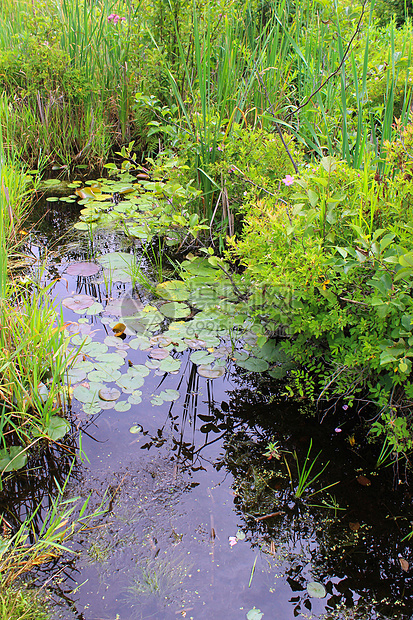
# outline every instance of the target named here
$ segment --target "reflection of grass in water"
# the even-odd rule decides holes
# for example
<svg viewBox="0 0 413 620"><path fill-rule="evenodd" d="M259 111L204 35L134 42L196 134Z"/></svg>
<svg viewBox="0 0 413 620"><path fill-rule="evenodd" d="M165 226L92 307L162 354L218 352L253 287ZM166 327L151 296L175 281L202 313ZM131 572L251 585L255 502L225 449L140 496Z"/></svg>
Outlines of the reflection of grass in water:
<svg viewBox="0 0 413 620"><path fill-rule="evenodd" d="M138 566L139 574L133 580L133 585L127 588L127 592L132 596L146 596L155 595L167 599L176 593L182 585L183 581L187 574L189 567L184 565L183 560L179 559L168 561L166 557L156 557L156 558L144 561Z"/></svg>

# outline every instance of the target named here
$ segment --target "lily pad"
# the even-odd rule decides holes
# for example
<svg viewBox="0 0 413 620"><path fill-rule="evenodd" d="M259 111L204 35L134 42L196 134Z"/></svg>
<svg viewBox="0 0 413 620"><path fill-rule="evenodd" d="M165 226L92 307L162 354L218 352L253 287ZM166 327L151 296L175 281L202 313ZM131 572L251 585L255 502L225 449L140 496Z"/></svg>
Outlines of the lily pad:
<svg viewBox="0 0 413 620"><path fill-rule="evenodd" d="M85 346L90 343L91 343L92 339L89 335L84 336L79 334L75 334L71 339L71 343L76 346L81 346L81 345Z"/></svg>
<svg viewBox="0 0 413 620"><path fill-rule="evenodd" d="M81 352L91 357L97 357L107 352L109 347L105 344L100 342L91 342L83 346Z"/></svg>
<svg viewBox="0 0 413 620"><path fill-rule="evenodd" d="M138 434L142 432L142 426L138 424L134 424L136 425L131 426L129 430L130 433L134 434Z"/></svg>
<svg viewBox="0 0 413 620"><path fill-rule="evenodd" d="M129 346L133 349L135 350L139 349L143 351L148 350L150 347L150 339L143 335L138 335L138 336L129 342Z"/></svg>
<svg viewBox="0 0 413 620"><path fill-rule="evenodd" d="M118 389L114 388L105 387L105 388L100 389L98 394L100 399L104 400L105 401L114 401L118 399L121 395L121 393Z"/></svg>
<svg viewBox="0 0 413 620"><path fill-rule="evenodd" d="M309 582L307 585L307 591L309 595L313 598L318 598L320 599L325 597L326 595L326 589L323 584L322 584L318 582Z"/></svg>
<svg viewBox="0 0 413 620"><path fill-rule="evenodd" d="M175 359L170 356L168 356L168 357L162 360L159 365L159 369L164 372L175 372L179 370L181 366L181 361Z"/></svg>
<svg viewBox="0 0 413 620"><path fill-rule="evenodd" d="M98 262L105 268L113 270L121 269L121 270L130 268L131 265L135 264L136 260L134 256L130 254L123 252L112 252L101 256L97 258Z"/></svg>
<svg viewBox="0 0 413 620"><path fill-rule="evenodd" d="M269 363L262 359L250 357L248 359L242 362L237 362L239 366L249 371L254 372L263 372L269 369Z"/></svg>
<svg viewBox="0 0 413 620"><path fill-rule="evenodd" d="M101 266L95 263L89 262L80 262L69 265L66 271L66 273L73 276L78 276L89 277L97 274L100 270Z"/></svg>
<svg viewBox="0 0 413 620"><path fill-rule="evenodd" d="M93 305L96 301L94 298L88 295L81 294L77 294L63 300L62 303L63 306L78 313L82 312Z"/></svg>
<svg viewBox="0 0 413 620"><path fill-rule="evenodd" d="M74 388L73 395L79 402L86 403L90 403L96 400L96 394L93 393L89 388L84 385L79 385Z"/></svg>
<svg viewBox="0 0 413 620"><path fill-rule="evenodd" d="M50 418L47 426L44 431L52 441L57 441L65 436L70 429L70 425L67 420L59 416L54 415Z"/></svg>
<svg viewBox="0 0 413 620"><path fill-rule="evenodd" d="M0 473L14 471L20 469L26 465L27 461L27 455L21 446L12 446L7 449L0 450Z"/></svg>
<svg viewBox="0 0 413 620"><path fill-rule="evenodd" d="M128 393L132 394L136 390L141 387L144 383L144 379L141 375L132 376L128 375L124 375L116 381L117 385L121 388L124 393Z"/></svg>
<svg viewBox="0 0 413 620"><path fill-rule="evenodd" d="M151 404L155 406L159 406L163 404L164 402L164 401L160 396L156 395L150 400Z"/></svg>
<svg viewBox="0 0 413 620"><path fill-rule="evenodd" d="M113 346L117 348L125 350L129 349L129 345L122 340L121 338L114 336L107 336L104 341L105 344L109 346Z"/></svg>
<svg viewBox="0 0 413 620"><path fill-rule="evenodd" d="M100 314L102 311L103 313L104 308L102 304L98 302L96 302L90 306L87 310L86 314L89 316Z"/></svg>
<svg viewBox="0 0 413 620"><path fill-rule="evenodd" d="M142 401L142 392L139 390L134 390L130 396L128 398L128 402L134 405L140 404Z"/></svg>
<svg viewBox="0 0 413 620"><path fill-rule="evenodd" d="M167 282L159 283L156 287L156 294L163 299L166 299L172 301L179 302L188 300L190 292L188 288L184 282L177 280L165 281Z"/></svg>
<svg viewBox="0 0 413 620"><path fill-rule="evenodd" d="M145 366L149 369L151 370L158 369L162 361L150 359L145 362ZM170 358L165 358L168 359Z"/></svg>
<svg viewBox="0 0 413 620"><path fill-rule="evenodd" d="M210 365L198 365L197 371L199 375L208 379L215 379L220 377L225 374L225 368L221 366L217 366L213 367Z"/></svg>
<svg viewBox="0 0 413 620"><path fill-rule="evenodd" d="M159 310L162 314L168 318L176 319L188 317L191 313L191 309L186 304L179 302L171 301L173 302L168 302L160 306Z"/></svg>
<svg viewBox="0 0 413 620"><path fill-rule="evenodd" d="M163 348L155 348L154 350L153 348L149 354L150 357L157 360L161 360L165 359L169 356L169 352L167 349Z"/></svg>
<svg viewBox="0 0 413 620"><path fill-rule="evenodd" d="M131 407L131 406L130 402L124 401L119 401L121 402L117 402L114 408L116 411L120 412L124 412L128 411Z"/></svg>
<svg viewBox="0 0 413 620"><path fill-rule="evenodd" d="M172 402L178 399L180 395L178 391L176 390L171 389L167 389L163 391L162 391L159 396L165 401L170 402Z"/></svg>
<svg viewBox="0 0 413 620"><path fill-rule="evenodd" d="M89 403L84 403L82 407L83 411L88 415L95 415L99 413L102 409L101 403L98 402L98 401L94 401Z"/></svg>
<svg viewBox="0 0 413 620"><path fill-rule="evenodd" d="M150 371L149 370L145 365L137 364L127 369L127 375L134 376L139 376L144 377L148 376Z"/></svg>
<svg viewBox="0 0 413 620"><path fill-rule="evenodd" d="M198 365L202 364L203 365L207 365L211 364L215 361L215 357L211 354L210 354L206 351L193 351L195 352L191 353L190 358L191 362Z"/></svg>
<svg viewBox="0 0 413 620"><path fill-rule="evenodd" d="M82 367L78 368L71 368L67 373L67 378L70 383L77 383L84 380L86 377L88 372L93 370L93 368L92 364L90 364L91 368L87 371L83 368Z"/></svg>
<svg viewBox="0 0 413 620"><path fill-rule="evenodd" d="M253 609L249 610L246 616L247 620L260 620L263 618L264 614L261 610L254 607Z"/></svg>
<svg viewBox="0 0 413 620"><path fill-rule="evenodd" d="M129 296L126 296L118 299L112 300L106 305L105 312L106 315L114 316L118 317L122 316L127 317L131 317L142 310L144 306L141 302Z"/></svg>
<svg viewBox="0 0 413 620"><path fill-rule="evenodd" d="M107 364L113 366L117 368L121 367L124 363L123 356L117 352L112 353L104 353L100 355L95 356L97 361L101 364Z"/></svg>

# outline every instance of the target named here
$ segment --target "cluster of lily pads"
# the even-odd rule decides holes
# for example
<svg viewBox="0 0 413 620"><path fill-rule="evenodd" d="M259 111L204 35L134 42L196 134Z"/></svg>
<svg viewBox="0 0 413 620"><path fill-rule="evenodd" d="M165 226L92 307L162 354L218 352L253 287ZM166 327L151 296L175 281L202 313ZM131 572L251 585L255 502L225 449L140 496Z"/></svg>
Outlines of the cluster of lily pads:
<svg viewBox="0 0 413 620"><path fill-rule="evenodd" d="M275 341L264 338L264 344L258 343L263 333L260 324L250 318L246 301L241 300L223 270L207 258L189 255L181 267L182 280L171 280L156 284L154 299L145 305L130 294L118 299L109 300L105 306L90 295L77 294L63 300L63 305L77 314L84 315L68 327L72 344L77 354L68 371L68 379L73 387L73 395L81 404L85 413L94 414L113 407L116 411L126 411L142 401L142 385L151 371L158 375L179 373L182 362L182 353L188 350L190 363L196 364L198 375L210 380L223 376L229 363L235 363L248 371L257 372L269 371L276 377L281 364L286 362L282 351ZM131 283L131 270L136 263L136 256L123 252L113 252L99 257L96 263L79 263L68 266L67 272L72 275ZM101 314L101 322L113 330L113 335L108 335L102 343L93 339L94 331L88 317ZM159 405L179 399L179 391L170 389L151 396L151 405ZM148 358L145 364L129 364L124 371L129 349L147 351Z"/></svg>
<svg viewBox="0 0 413 620"><path fill-rule="evenodd" d="M73 226L78 230L92 232L98 227L115 226L122 229L128 237L144 240L149 243L154 236L161 234L165 236L166 244L170 246L180 243L183 230L185 236L189 230L195 238L200 230L209 228L199 220L199 215L175 207L176 202L185 202L194 198L199 192L193 188L191 184L184 188L178 183L159 179L151 180L147 174L133 175L126 171L118 173L118 178L101 178L89 181L81 188L81 182L75 181L65 186L74 190L74 194L65 197L51 196L45 199L50 202L62 201L71 202L77 201L83 207L80 214L80 221ZM59 184L52 178L49 188Z"/></svg>

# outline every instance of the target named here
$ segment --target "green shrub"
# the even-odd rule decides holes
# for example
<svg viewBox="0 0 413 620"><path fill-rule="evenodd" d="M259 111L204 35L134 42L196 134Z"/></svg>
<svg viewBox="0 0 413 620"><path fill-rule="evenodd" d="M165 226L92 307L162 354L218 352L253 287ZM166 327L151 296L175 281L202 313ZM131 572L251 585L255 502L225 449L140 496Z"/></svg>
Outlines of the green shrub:
<svg viewBox="0 0 413 620"><path fill-rule="evenodd" d="M268 302L259 312L272 330L283 324L289 337L283 343L283 348L300 368L290 373L289 393L316 400L343 399L350 405L360 402L375 402L382 410L384 418L373 427L376 433L384 432L396 450L403 452L413 448L409 403L413 398L412 368L413 348L413 244L411 234L413 223L412 183L410 174L413 149L413 129L402 132L398 142L388 146L388 166L395 177L379 178L367 159L363 172L359 173L331 158L324 158L319 166L302 173L290 188L284 187L276 197L262 197L248 202L243 234L239 240L232 240L232 254L246 266L246 275L256 287L265 287ZM391 426L384 416L390 416Z"/></svg>

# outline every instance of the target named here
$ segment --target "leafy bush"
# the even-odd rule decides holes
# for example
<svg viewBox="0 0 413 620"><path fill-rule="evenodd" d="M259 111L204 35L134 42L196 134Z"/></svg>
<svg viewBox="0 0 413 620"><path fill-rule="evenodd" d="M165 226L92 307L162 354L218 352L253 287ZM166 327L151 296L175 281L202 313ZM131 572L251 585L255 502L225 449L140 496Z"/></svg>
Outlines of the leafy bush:
<svg viewBox="0 0 413 620"><path fill-rule="evenodd" d="M307 168L290 188L285 187L277 196L249 200L244 230L240 240L231 240L231 253L246 266L246 274L255 286L264 287L269 301L260 312L271 330L283 324L289 337L283 342L283 348L300 368L290 372L289 392L315 400L344 399L349 405L369 401L378 404L384 416L374 427L376 433L385 433L396 450L405 451L413 448L410 414L406 408L413 398L412 368L413 348L413 301L411 294L413 275L413 246L411 235L413 225L411 163L413 128L400 132L399 140L388 147L387 167L395 175L379 179L368 158L361 174L327 156L315 169Z"/></svg>

